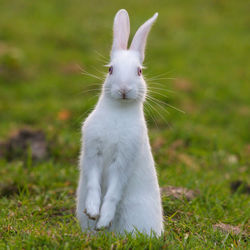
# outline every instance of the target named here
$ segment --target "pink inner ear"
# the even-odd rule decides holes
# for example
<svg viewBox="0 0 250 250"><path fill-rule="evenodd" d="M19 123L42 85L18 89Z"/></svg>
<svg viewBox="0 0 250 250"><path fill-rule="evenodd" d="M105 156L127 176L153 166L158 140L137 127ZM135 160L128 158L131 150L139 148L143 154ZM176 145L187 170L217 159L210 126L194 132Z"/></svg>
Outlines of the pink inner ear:
<svg viewBox="0 0 250 250"><path fill-rule="evenodd" d="M122 49L122 50L127 49L127 45L130 31L130 27L129 18L128 14L126 10L120 10L116 15L114 21L113 31L114 35L114 39L112 49L112 51Z"/></svg>
<svg viewBox="0 0 250 250"><path fill-rule="evenodd" d="M155 13L153 17L148 20L142 25L140 27L137 31L132 41L130 48L131 50L135 50L139 52L141 62L143 62L144 58L144 54L146 43L147 37L152 25L157 18L158 17L158 13Z"/></svg>
<svg viewBox="0 0 250 250"><path fill-rule="evenodd" d="M116 37L115 37L118 49L127 49L128 40L129 32L127 29L127 25L123 22L126 20L118 20L118 23L116 27L115 28L114 32Z"/></svg>

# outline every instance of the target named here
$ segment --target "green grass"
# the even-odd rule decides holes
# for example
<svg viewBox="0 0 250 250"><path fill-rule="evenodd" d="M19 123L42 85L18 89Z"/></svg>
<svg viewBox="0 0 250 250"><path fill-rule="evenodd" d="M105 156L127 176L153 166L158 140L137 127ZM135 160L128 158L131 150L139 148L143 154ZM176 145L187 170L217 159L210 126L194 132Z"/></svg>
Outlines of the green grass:
<svg viewBox="0 0 250 250"><path fill-rule="evenodd" d="M29 1L22 0L6 1L0 0L0 139L5 140L11 132L26 126L45 131L50 145L50 157L44 161L36 162L21 158L8 162L4 159L0 159L0 209L0 249L22 249L41 248L68 249L88 248L119 249L123 248L152 249L168 248L175 249L247 248L248 244L246 236L242 234L225 233L213 229L213 225L220 222L240 227L244 231L249 230L249 196L239 190L233 194L230 190L230 183L236 180L249 181L249 156L250 134L249 130L250 100L249 96L250 66L249 54L250 48L249 17L247 1L222 0L200 1L202 0L136 1L81 1L77 0ZM112 40L112 24L115 13L119 8L126 8L131 16L131 34L148 18L158 11L159 17L149 37L145 64L148 68L143 72L148 78L163 74L160 78L177 78L175 79L155 79L155 83L148 81L149 86L169 89L175 92L160 91L152 96L186 112L183 114L169 107L152 103L153 110L147 107L146 112L149 129L149 134L158 171L160 185L180 186L201 191L200 195L192 201L164 198L165 234L159 239L146 237L138 233L137 237L100 233L94 236L82 233L74 216L75 194L78 177L77 163L80 143L80 131L81 123L96 102L98 91L85 91L101 87L101 81L82 75L75 65L80 65L85 71L102 76L99 72L107 70L102 66L108 58ZM67 120L60 119L59 113L65 110L71 114Z"/></svg>

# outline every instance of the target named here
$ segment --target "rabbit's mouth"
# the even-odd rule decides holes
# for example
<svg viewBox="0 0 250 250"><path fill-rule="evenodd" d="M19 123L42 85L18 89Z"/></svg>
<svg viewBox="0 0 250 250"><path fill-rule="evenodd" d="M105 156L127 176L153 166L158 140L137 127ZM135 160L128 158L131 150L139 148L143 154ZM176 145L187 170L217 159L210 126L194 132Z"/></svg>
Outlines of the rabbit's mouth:
<svg viewBox="0 0 250 250"><path fill-rule="evenodd" d="M122 103L126 103L135 102L136 100L136 98L127 96L127 95L123 96L122 96L118 98L114 98L117 100Z"/></svg>
<svg viewBox="0 0 250 250"><path fill-rule="evenodd" d="M142 95L139 91L132 89L115 89L115 90L111 88L106 87L103 92L105 96L106 95L109 96L109 97L118 101L124 103L134 102L140 100Z"/></svg>
<svg viewBox="0 0 250 250"><path fill-rule="evenodd" d="M119 101L124 102L132 102L137 100L138 98L136 97L138 96L132 93L130 94L126 94L124 93L122 94L118 97Z"/></svg>
<svg viewBox="0 0 250 250"><path fill-rule="evenodd" d="M134 91L129 92L131 91L126 91L118 90L120 91L111 92L111 96L115 99L123 102L128 102L135 101L137 98L136 93L132 92Z"/></svg>
<svg viewBox="0 0 250 250"><path fill-rule="evenodd" d="M123 97L118 99L120 102L131 102L136 100L133 98L124 97L123 99Z"/></svg>

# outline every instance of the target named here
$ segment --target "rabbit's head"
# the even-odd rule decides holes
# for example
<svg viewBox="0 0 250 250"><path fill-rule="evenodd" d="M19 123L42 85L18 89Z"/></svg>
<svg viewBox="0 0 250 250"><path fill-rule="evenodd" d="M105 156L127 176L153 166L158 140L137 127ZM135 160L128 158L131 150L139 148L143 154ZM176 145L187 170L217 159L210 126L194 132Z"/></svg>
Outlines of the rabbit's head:
<svg viewBox="0 0 250 250"><path fill-rule="evenodd" d="M130 101L144 101L146 93L146 84L143 78L142 73L143 64L145 47L148 34L152 25L156 19L159 13L154 14L154 16L145 22L137 31L132 41L129 49L127 49L127 45L129 37L130 29L130 25L128 13L123 9L118 11L116 15L114 20L113 33L113 43L111 53L111 59L109 65L109 72L105 81L104 86L104 93L114 99L127 102Z"/></svg>

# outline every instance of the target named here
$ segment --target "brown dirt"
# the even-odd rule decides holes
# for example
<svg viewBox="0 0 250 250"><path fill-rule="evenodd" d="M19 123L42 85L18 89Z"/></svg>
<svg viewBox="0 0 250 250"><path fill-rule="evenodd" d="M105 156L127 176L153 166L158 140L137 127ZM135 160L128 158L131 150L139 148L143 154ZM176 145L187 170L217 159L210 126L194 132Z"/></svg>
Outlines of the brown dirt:
<svg viewBox="0 0 250 250"><path fill-rule="evenodd" d="M225 233L230 233L236 235L241 234L245 236L249 235L245 231L240 228L242 227L237 226L233 226L229 224L220 223L216 223L218 224L213 225L213 229L215 230L219 230Z"/></svg>
<svg viewBox="0 0 250 250"><path fill-rule="evenodd" d="M240 180L236 180L236 181L231 182L230 188L231 186L231 191L232 193L237 192L248 194L250 194L250 185L247 184L247 183Z"/></svg>
<svg viewBox="0 0 250 250"><path fill-rule="evenodd" d="M33 130L28 128L24 128L17 131L12 135L5 141L4 142L0 142L0 157L3 157L10 161L16 158L19 158L28 157L29 152L33 160L40 160L45 159L48 153L48 146L46 141L46 137L44 132L40 130Z"/></svg>
<svg viewBox="0 0 250 250"><path fill-rule="evenodd" d="M19 194L20 188L16 183L1 183L0 186L0 197L10 197L16 194Z"/></svg>
<svg viewBox="0 0 250 250"><path fill-rule="evenodd" d="M197 197L200 193L200 191L198 190L191 190L183 187L165 186L161 188L161 194L163 195L172 197L176 199L183 199L191 200Z"/></svg>

